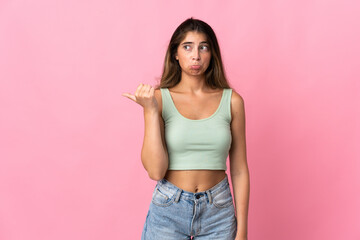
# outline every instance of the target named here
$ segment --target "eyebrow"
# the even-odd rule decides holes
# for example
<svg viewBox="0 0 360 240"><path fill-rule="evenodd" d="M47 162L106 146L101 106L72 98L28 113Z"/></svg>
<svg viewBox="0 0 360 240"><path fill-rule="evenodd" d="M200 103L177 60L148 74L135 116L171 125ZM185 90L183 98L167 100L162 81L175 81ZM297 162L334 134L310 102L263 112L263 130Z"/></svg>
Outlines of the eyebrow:
<svg viewBox="0 0 360 240"><path fill-rule="evenodd" d="M185 42L180 45L190 44L193 44L193 42ZM204 43L208 44L208 42L207 41L203 41L199 43Z"/></svg>

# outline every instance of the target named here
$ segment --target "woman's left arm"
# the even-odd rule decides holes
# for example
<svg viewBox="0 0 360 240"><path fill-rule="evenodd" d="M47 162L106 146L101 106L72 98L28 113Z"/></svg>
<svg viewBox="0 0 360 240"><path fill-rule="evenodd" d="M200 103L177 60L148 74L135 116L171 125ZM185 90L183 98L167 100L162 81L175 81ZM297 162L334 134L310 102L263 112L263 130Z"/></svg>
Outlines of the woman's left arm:
<svg viewBox="0 0 360 240"><path fill-rule="evenodd" d="M231 101L231 107L232 119L231 123L232 143L229 153L230 167L231 178L233 189L235 204L237 223L237 229L236 240L247 240L247 230L248 212L250 189L250 185L249 172L247 163L246 146L245 121L245 111L243 98L233 90Z"/></svg>

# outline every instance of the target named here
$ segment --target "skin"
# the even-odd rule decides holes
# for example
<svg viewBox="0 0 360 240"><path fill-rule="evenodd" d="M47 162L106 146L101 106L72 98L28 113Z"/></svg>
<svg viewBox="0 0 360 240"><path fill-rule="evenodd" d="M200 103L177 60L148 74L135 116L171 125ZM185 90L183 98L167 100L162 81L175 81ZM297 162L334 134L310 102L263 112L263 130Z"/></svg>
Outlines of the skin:
<svg viewBox="0 0 360 240"><path fill-rule="evenodd" d="M204 73L209 65L211 58L211 52L206 41L206 35L196 32L187 32L185 39L178 46L176 57L182 69L181 80L178 84L169 90L176 107L180 114L187 118L196 120L206 118L212 115L218 107L222 96L222 89L214 90L208 88L205 84L205 77ZM166 179L178 187L193 193L204 191L214 186L222 180L223 180L226 174L224 170L167 170L167 152L164 135L164 121L161 116L162 110L162 102L160 90L154 90L153 86L140 84L134 96L134 95L124 93L123 95L135 101L144 107L145 121L154 121L157 123L152 125L153 131L160 131L161 141L156 138L152 139L151 146L151 152L146 152L147 156L158 154L153 159L144 161L143 162L145 168L154 180ZM231 123L232 143L229 153L231 178L233 189L238 225L236 240L243 240L247 239L247 221L249 197L249 173L246 156L245 123L245 119L244 100L234 89L231 99L231 113L232 119ZM153 148L158 145L162 146L163 152ZM200 65L200 69L192 69L191 65ZM158 152L165 153L159 155Z"/></svg>

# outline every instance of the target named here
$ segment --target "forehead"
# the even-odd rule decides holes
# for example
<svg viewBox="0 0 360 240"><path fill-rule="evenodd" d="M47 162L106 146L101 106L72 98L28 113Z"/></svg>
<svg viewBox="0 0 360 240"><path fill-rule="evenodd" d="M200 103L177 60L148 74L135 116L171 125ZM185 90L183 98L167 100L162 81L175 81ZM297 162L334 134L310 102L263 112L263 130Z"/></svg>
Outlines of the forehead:
<svg viewBox="0 0 360 240"><path fill-rule="evenodd" d="M200 42L207 41L207 38L205 34L200 32L192 31L188 31L190 32L187 32L184 38L181 42L181 43L184 42Z"/></svg>

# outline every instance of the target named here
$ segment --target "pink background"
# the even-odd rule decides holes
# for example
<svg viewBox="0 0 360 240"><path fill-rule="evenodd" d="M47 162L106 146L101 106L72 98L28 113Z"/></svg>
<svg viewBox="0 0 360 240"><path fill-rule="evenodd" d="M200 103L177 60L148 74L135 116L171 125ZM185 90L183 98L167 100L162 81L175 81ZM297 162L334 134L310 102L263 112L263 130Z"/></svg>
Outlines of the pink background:
<svg viewBox="0 0 360 240"><path fill-rule="evenodd" d="M124 91L134 93L139 83L156 84L161 73L166 47L174 30L182 21L191 16L204 20L212 26L218 37L228 78L231 85L245 99L248 161L251 181L249 220L249 240L305 240L331 239L360 240L360 120L360 46L360 2L355 0L255 1L70 1L19 1L3 0L0 4L0 240L139 239L156 182L150 179L141 163L140 156L144 131L142 106L121 95Z"/></svg>

